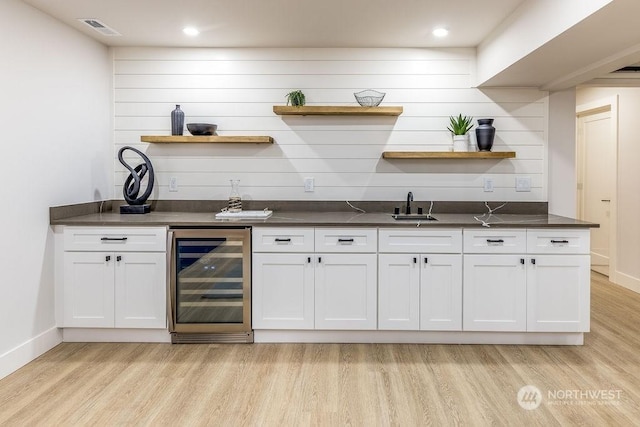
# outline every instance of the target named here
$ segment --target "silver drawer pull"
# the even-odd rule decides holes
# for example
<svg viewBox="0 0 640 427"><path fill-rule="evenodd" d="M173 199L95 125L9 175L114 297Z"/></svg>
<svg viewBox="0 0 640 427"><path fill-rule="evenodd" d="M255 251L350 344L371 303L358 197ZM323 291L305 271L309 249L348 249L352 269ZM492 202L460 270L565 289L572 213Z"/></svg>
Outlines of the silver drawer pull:
<svg viewBox="0 0 640 427"><path fill-rule="evenodd" d="M125 237L114 238L112 237L103 237L102 236L101 241L125 241L129 238Z"/></svg>
<svg viewBox="0 0 640 427"><path fill-rule="evenodd" d="M354 239L352 238L347 239L341 238L339 238L338 241L338 243L354 243Z"/></svg>
<svg viewBox="0 0 640 427"><path fill-rule="evenodd" d="M570 242L567 240L553 240L552 238L551 243L554 244L567 244Z"/></svg>
<svg viewBox="0 0 640 427"><path fill-rule="evenodd" d="M275 238L275 242L278 243L289 243L291 242L291 238Z"/></svg>

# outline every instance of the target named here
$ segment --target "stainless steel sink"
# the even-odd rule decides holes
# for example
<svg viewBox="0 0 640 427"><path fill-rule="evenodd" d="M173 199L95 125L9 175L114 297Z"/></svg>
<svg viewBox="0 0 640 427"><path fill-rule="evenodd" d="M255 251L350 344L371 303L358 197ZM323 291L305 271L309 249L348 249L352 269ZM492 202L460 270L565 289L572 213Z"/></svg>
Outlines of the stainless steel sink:
<svg viewBox="0 0 640 427"><path fill-rule="evenodd" d="M396 220L405 220L426 221L436 221L438 220L434 217L426 214L392 214L391 216Z"/></svg>

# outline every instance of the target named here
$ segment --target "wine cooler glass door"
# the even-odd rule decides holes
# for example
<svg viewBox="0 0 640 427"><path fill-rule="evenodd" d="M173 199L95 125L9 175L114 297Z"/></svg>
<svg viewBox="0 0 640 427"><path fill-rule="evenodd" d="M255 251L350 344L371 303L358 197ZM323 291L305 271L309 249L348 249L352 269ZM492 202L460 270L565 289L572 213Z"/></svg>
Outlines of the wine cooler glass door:
<svg viewBox="0 0 640 427"><path fill-rule="evenodd" d="M250 330L250 259L248 230L220 230L215 232L220 236L195 237L198 233L193 234L194 230L180 230L174 234L174 278L175 286L172 292L175 330L179 332L230 332ZM204 231L210 234L208 230L197 230L200 234ZM236 236L237 231L243 232Z"/></svg>

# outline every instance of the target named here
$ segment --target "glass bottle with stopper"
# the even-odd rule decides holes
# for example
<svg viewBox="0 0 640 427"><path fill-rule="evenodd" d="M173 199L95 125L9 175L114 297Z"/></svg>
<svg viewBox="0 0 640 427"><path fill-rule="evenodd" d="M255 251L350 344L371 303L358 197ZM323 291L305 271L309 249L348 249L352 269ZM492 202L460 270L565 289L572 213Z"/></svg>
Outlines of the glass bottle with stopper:
<svg viewBox="0 0 640 427"><path fill-rule="evenodd" d="M230 180L231 186L231 192L229 196L228 205L228 212L242 212L242 202L239 190L239 186L240 180L234 180Z"/></svg>

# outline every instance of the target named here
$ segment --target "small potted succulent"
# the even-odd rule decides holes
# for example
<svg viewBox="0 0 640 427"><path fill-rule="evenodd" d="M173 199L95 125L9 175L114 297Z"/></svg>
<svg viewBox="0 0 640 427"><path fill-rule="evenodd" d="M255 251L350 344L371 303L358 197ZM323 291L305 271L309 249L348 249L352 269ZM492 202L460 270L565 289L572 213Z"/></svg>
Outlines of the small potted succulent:
<svg viewBox="0 0 640 427"><path fill-rule="evenodd" d="M294 90L296 91L289 92L286 96L287 101L287 105L296 106L304 106L306 101L304 93L300 90Z"/></svg>
<svg viewBox="0 0 640 427"><path fill-rule="evenodd" d="M473 118L468 116L463 116L460 114L457 116L450 116L450 125L447 129L453 134L453 151L468 151L469 139L469 131L473 126L472 122Z"/></svg>

